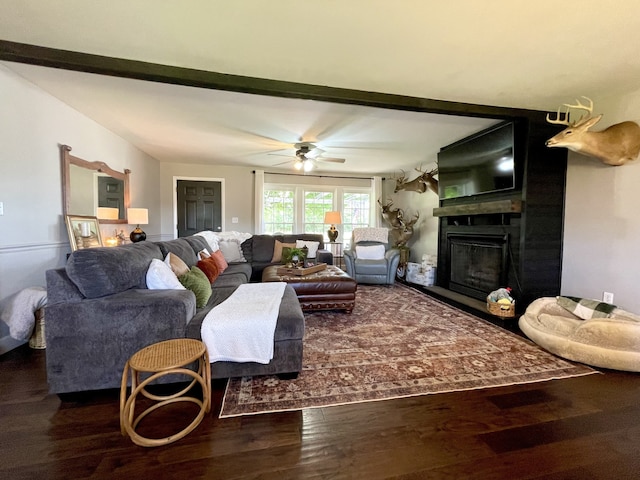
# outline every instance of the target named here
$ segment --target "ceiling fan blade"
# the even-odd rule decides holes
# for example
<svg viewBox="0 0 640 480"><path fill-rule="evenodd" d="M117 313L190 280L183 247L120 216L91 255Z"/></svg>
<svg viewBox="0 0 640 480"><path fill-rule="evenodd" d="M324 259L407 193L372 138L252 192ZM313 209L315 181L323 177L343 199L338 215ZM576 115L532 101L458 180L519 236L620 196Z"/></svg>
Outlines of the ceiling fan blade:
<svg viewBox="0 0 640 480"><path fill-rule="evenodd" d="M297 158L296 157L295 155L286 154L268 153L268 155L272 156L276 156L287 157L293 159Z"/></svg>
<svg viewBox="0 0 640 480"><path fill-rule="evenodd" d="M278 166L290 163L294 161L293 159L290 160L282 162L273 165L271 166L276 167Z"/></svg>
<svg viewBox="0 0 640 480"><path fill-rule="evenodd" d="M321 157L320 157L317 157L313 160L321 162L334 163L345 163L346 159L342 158Z"/></svg>

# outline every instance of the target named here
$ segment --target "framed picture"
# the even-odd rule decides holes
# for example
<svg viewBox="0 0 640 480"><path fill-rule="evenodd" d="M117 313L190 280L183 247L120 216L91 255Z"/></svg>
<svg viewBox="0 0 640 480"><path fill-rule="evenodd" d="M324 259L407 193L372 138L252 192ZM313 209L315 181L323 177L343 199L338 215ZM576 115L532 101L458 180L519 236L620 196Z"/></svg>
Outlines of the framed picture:
<svg viewBox="0 0 640 480"><path fill-rule="evenodd" d="M66 224L72 250L73 251L80 249L98 247L103 246L100 231L100 226L97 217L93 216L65 215Z"/></svg>

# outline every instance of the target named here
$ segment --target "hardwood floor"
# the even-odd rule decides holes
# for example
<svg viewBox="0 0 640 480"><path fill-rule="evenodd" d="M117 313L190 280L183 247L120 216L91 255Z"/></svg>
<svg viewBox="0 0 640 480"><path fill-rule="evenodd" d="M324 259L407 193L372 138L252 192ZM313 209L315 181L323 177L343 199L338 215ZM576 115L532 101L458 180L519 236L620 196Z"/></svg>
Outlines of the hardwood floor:
<svg viewBox="0 0 640 480"><path fill-rule="evenodd" d="M0 356L0 479L147 478L151 479L240 478L271 479L303 478L498 479L638 479L640 462L640 375L612 371L571 379L475 391L442 394L319 409L221 419L217 419L225 382L214 383L214 410L193 433L171 445L155 448L138 447L119 433L119 392L114 390L63 397L48 394L45 373L45 352L22 347ZM161 436L177 431L190 421L187 403L153 413L144 428Z"/></svg>

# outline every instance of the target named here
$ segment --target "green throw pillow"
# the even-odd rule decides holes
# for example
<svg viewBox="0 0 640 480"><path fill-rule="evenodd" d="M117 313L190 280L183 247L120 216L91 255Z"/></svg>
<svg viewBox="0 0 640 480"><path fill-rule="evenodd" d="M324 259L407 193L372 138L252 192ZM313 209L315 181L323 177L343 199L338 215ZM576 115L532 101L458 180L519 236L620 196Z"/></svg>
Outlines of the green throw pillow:
<svg viewBox="0 0 640 480"><path fill-rule="evenodd" d="M196 300L196 307L201 308L205 306L212 294L212 290L210 282L204 272L196 266L192 266L190 271L177 278L186 289L190 290L195 294Z"/></svg>
<svg viewBox="0 0 640 480"><path fill-rule="evenodd" d="M580 318L584 320L588 320L592 318L605 318L609 317L613 310L618 307L614 305L595 300L576 297L559 297L557 299L557 304L564 308Z"/></svg>

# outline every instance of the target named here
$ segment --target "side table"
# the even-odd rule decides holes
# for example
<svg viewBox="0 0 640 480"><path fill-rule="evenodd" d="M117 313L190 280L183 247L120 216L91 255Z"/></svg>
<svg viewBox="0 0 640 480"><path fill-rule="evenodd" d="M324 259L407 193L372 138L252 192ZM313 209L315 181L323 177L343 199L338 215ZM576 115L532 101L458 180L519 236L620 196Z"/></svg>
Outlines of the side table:
<svg viewBox="0 0 640 480"><path fill-rule="evenodd" d="M338 268L343 269L343 242L327 242L326 245L328 245L330 250L334 257L334 258L338 260L338 264L334 260L334 265L338 266Z"/></svg>
<svg viewBox="0 0 640 480"><path fill-rule="evenodd" d="M197 427L211 407L211 376L208 352L204 343L194 339L172 339L147 346L136 353L127 361L123 372L120 396L120 418L121 432L124 436L128 435L135 444L147 447L165 445L184 437ZM144 417L161 407L172 403L184 401L194 403L200 407L200 411L194 420L180 432L164 438L154 439L144 437L136 432L136 427ZM145 389L148 384L161 377L169 374L183 374L194 378L187 386L178 392L167 395L155 395ZM136 399L139 394L158 402L145 410L136 417L135 412ZM202 399L186 395L198 382L202 389ZM197 372L186 368L189 364L198 361ZM140 382L140 372L152 373L149 377ZM131 394L126 395L129 375L131 379Z"/></svg>

